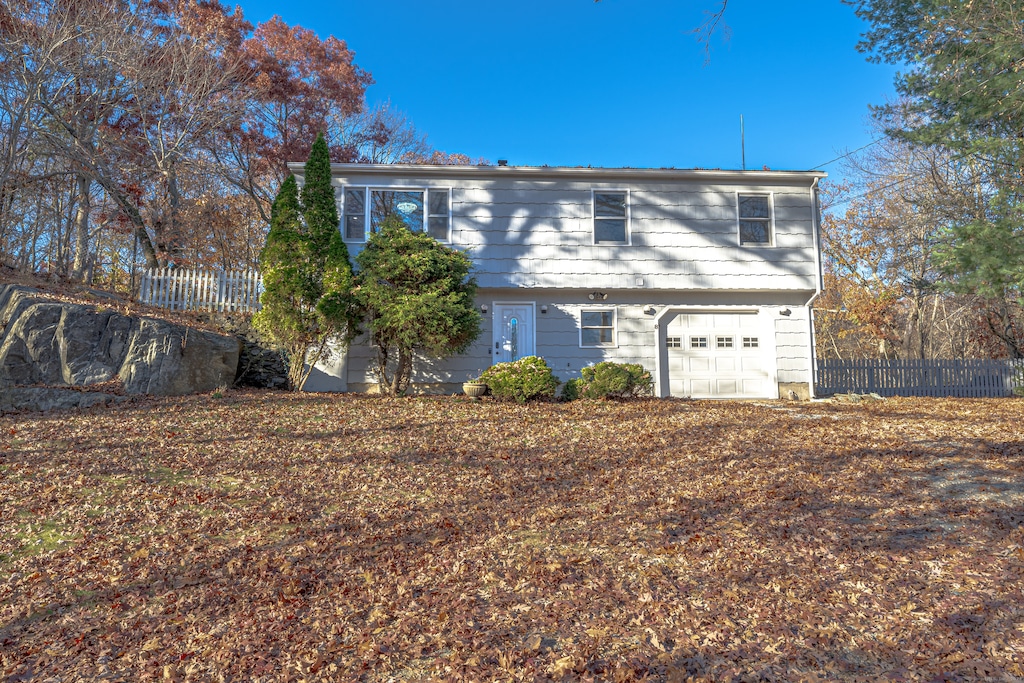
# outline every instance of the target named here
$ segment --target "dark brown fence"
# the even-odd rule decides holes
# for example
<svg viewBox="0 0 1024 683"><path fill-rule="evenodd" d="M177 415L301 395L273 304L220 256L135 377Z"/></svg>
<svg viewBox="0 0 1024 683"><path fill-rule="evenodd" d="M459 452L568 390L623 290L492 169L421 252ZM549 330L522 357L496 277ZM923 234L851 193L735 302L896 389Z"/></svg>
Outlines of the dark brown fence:
<svg viewBox="0 0 1024 683"><path fill-rule="evenodd" d="M836 393L875 393L884 396L1000 397L1012 396L1015 388L1024 385L1024 361L999 360L853 360L818 359L815 387L818 396Z"/></svg>

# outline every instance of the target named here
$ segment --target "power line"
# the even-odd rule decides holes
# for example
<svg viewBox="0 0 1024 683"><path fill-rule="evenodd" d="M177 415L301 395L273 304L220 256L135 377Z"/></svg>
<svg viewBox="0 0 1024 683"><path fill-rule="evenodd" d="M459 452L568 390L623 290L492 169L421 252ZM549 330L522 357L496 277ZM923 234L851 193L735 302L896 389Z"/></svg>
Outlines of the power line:
<svg viewBox="0 0 1024 683"><path fill-rule="evenodd" d="M835 158L823 163L811 167L814 168L822 168L849 157L874 145L885 140L888 136L877 137L866 144L854 150L845 153ZM1015 61L1008 66L992 75L965 92L958 95L959 99L967 96L988 83L995 78L1007 72L1017 65ZM922 113L923 116L929 117L937 111L937 107L933 107L928 111ZM999 49L999 45L977 58L982 59Z"/></svg>

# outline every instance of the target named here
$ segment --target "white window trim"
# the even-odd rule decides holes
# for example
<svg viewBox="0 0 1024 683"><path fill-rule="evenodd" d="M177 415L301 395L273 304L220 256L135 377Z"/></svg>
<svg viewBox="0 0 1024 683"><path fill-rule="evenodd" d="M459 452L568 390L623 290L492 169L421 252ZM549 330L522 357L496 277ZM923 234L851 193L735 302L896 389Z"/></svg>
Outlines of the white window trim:
<svg viewBox="0 0 1024 683"><path fill-rule="evenodd" d="M630 246L632 233L631 226L631 201L630 190L626 188L592 188L591 189L590 207L591 219L591 237L593 246ZM604 220L596 216L596 194L602 194L611 193L625 193L625 241L621 242L598 242L596 239L596 224L598 220Z"/></svg>
<svg viewBox="0 0 1024 683"><path fill-rule="evenodd" d="M617 308L613 306L582 306L579 310L578 328L579 330L579 348L618 348L617 312ZM583 342L583 314L586 312L612 312L612 323L611 327L612 335L612 342L608 344L585 345ZM592 327L587 329L604 329L603 326L598 328Z"/></svg>
<svg viewBox="0 0 1024 683"><path fill-rule="evenodd" d="M775 222L774 191L765 192L761 191L736 191L735 196L736 220L736 230L737 242L740 246L761 247L771 247L775 246ZM740 196L760 196L768 198L769 210L769 238L768 242L743 242L740 229Z"/></svg>
<svg viewBox="0 0 1024 683"><path fill-rule="evenodd" d="M447 232L444 240L438 241L445 244L451 244L452 240L452 187L441 187L435 188L427 186L425 194L425 230L426 234L430 235L429 226L429 219L433 215L429 213L429 196L430 192L438 192L445 191L447 194ZM438 213L433 216L438 216Z"/></svg>
<svg viewBox="0 0 1024 683"><path fill-rule="evenodd" d="M371 197L373 191L421 192L423 196L423 213L424 227L423 234L430 235L429 228L429 218L428 191L438 192L447 191L448 197L448 222L446 238L438 242L451 245L453 212L452 207L452 188L448 186L433 187L429 186L379 186L354 184L342 186L341 223L340 228L344 242L352 244L363 244L368 241L371 233ZM345 218L345 191L362 189L364 198L364 233L362 239L347 238L344 222Z"/></svg>

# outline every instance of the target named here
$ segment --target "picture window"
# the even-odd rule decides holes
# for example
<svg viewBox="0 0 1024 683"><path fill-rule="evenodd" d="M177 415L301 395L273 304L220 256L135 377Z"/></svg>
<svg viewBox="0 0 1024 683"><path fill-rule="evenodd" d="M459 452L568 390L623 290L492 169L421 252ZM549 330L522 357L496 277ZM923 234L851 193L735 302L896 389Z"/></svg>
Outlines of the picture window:
<svg viewBox="0 0 1024 683"><path fill-rule="evenodd" d="M344 240L356 242L364 241L370 233L377 232L388 215L398 216L412 232L425 232L439 241L446 242L450 240L450 190L446 188L423 188L399 189L356 187L346 187L344 193L342 227Z"/></svg>

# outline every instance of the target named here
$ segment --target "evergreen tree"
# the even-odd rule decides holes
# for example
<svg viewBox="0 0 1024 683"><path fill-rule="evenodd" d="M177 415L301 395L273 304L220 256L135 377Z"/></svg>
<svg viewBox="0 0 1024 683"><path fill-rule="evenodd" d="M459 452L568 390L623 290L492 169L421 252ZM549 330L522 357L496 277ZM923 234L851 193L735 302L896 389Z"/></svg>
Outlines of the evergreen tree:
<svg viewBox="0 0 1024 683"><path fill-rule="evenodd" d="M378 354L377 373L381 394L402 395L407 391L412 373L414 352L440 358L465 351L480 334L480 316L474 306L475 280L468 276L472 263L464 253L444 246L425 233L412 233L400 218L393 215L387 217L356 259L360 269L358 299L368 314L368 322Z"/></svg>
<svg viewBox="0 0 1024 683"><path fill-rule="evenodd" d="M886 132L916 144L945 150L952 168L962 168L974 181L960 191L977 207L970 216L954 216L944 234L942 247L937 250L939 263L954 289L988 298L999 308L1019 305L1024 287L1024 68L1024 18L1019 0L974 0L968 3L945 0L846 0L872 26L860 47L875 60L909 64L908 70L897 77L896 86L903 100L876 110L881 119L900 123ZM1008 352L1019 357L1024 351L1006 335Z"/></svg>
<svg viewBox="0 0 1024 683"><path fill-rule="evenodd" d="M358 307L353 296L353 276L347 249L340 235L338 214L330 181L330 162L326 142L321 134L314 144L306 165L301 205L295 177L291 176L284 182L272 207L271 228L261 255L264 289L261 299L262 309L254 317L254 325L264 334L284 349L288 360L289 389L300 390L317 362L324 360L330 353L345 349L357 332L359 322Z"/></svg>

